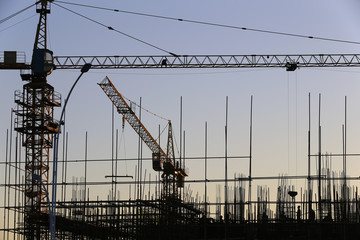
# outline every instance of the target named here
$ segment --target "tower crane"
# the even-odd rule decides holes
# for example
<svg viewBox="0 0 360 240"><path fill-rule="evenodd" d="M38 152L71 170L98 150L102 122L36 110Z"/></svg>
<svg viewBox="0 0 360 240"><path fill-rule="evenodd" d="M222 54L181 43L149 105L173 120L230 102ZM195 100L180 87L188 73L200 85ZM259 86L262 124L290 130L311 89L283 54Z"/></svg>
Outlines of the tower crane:
<svg viewBox="0 0 360 240"><path fill-rule="evenodd" d="M118 91L107 76L99 85L117 109L118 113L123 115L126 120L152 152L152 165L154 170L163 172L162 176L163 180L163 198L178 198L178 188L184 187L184 179L187 175L185 171L175 159L171 120L168 121L168 141L166 153L160 146L143 124L121 94Z"/></svg>
<svg viewBox="0 0 360 240"><path fill-rule="evenodd" d="M37 27L31 64L17 63L18 58L16 52L4 52L3 57L4 62L0 65L6 69L25 69L21 73L22 80L29 82L24 84L22 92L18 91L15 92L15 101L17 104L15 124L15 130L22 134L22 144L25 149L25 177L24 230L25 239L43 239L47 238L48 230L48 204L46 189L42 188L42 183L47 189L49 185L49 168L50 150L53 146L53 135L59 131L59 124L54 118L54 107L60 107L61 98L60 94L55 92L53 87L47 83L47 77L52 71L54 67L53 62L53 53L47 47L47 15L50 14L50 3L54 0L41 0L36 2L36 12L39 13L39 21Z"/></svg>
<svg viewBox="0 0 360 240"><path fill-rule="evenodd" d="M59 131L60 124L54 118L54 108L61 106L61 97L47 81L47 77L53 70L70 69L80 69L85 63L92 63L92 69L148 69L191 68L200 69L205 68L209 69L214 68L284 68L288 71L294 71L298 68L305 67L360 67L360 54L329 54L287 55L188 55L128 56L53 56L53 52L47 48L47 16L50 12L50 4L54 0L38 0L36 4L36 11L39 15L39 21L37 27L31 63L27 63L23 53L11 51L0 52L0 69L16 69L21 70L21 79L28 82L24 84L22 92L15 91L15 101L18 105L16 112L17 117L15 130L22 134L23 144L25 151L25 205L24 219L25 239L41 239L46 238L46 226L43 222L47 203L45 190L41 186L42 181L47 187L49 183L49 167L50 151L53 145L53 135ZM175 162L173 153L169 152L165 153L147 131L109 80L99 84L110 99L134 129L153 152L153 168L157 171L163 171L168 196L177 196L177 187L182 187L184 179L187 175L183 169ZM33 178L34 175L39 176L40 182ZM169 137L169 144L172 145L172 138ZM171 133L171 124L169 124L169 133Z"/></svg>

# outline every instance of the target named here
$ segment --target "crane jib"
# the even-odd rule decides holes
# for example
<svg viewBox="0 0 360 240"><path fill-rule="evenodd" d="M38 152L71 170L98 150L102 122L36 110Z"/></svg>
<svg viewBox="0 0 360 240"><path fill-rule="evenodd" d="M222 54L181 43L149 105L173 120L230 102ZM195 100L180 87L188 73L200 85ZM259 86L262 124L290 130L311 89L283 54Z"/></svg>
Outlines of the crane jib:
<svg viewBox="0 0 360 240"><path fill-rule="evenodd" d="M159 55L157 56L54 56L54 63L57 69L77 69L82 67L86 63L92 63L92 69L120 69L143 68L154 68L158 69L173 68L265 68L269 67L278 68L284 68L290 72L298 68L305 67L360 67L360 54L303 54L299 55L293 54L288 55L187 55L171 56L173 55L163 56Z"/></svg>
<svg viewBox="0 0 360 240"><path fill-rule="evenodd" d="M84 64L88 63L92 63L92 69L134 69L149 68L156 69L179 68L269 68L284 68L289 71L293 71L299 68L308 67L360 67L360 54L285 54L283 55L175 55L139 56L55 56L53 60L55 69L81 69ZM26 63L21 57L21 52L17 53L18 59L16 62L8 61L5 53L0 53L0 69L31 69L31 64Z"/></svg>

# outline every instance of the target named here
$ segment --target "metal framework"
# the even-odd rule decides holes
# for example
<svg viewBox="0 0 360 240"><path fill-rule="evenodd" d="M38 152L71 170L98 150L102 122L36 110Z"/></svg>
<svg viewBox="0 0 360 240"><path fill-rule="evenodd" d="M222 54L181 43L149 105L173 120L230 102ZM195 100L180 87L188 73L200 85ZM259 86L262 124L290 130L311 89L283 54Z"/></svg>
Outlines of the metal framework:
<svg viewBox="0 0 360 240"><path fill-rule="evenodd" d="M300 67L360 67L360 54L313 54L297 55L292 55L184 55L174 56L170 55L166 56L82 56L54 56L54 63L57 69L80 69L86 63L92 63L92 69L109 69L156 68L242 68L279 67L292 71Z"/></svg>
<svg viewBox="0 0 360 240"><path fill-rule="evenodd" d="M48 233L48 228L44 222L49 211L49 204L45 187L48 188L49 182L49 170L50 150L53 146L53 134L59 131L59 123L54 118L54 107L59 107L61 99L60 94L56 93L53 87L47 83L46 76L51 72L46 64L52 61L51 51L47 50L47 16L50 12L50 3L53 0L42 0L37 3L36 12L40 14L34 43L32 63L25 69L32 69L31 74L22 74L23 79L30 81L23 86L23 92L15 91L15 101L17 104L16 116L17 114L15 130L22 134L22 144L25 148L25 187L24 191L25 195L24 210L24 231L25 239L47 239ZM27 65L17 63L17 53L12 53L14 60L7 64L4 60L4 67L15 66L22 69Z"/></svg>
<svg viewBox="0 0 360 240"><path fill-rule="evenodd" d="M157 68L264 68L262 67L285 68L290 71L303 67L360 67L360 54L288 54L286 55L179 55L174 56L170 55L146 56L54 56L54 62L56 69L80 69L86 63L92 63L92 69L110 69ZM29 69L32 67L28 64L14 65L4 64L0 59L0 69Z"/></svg>
<svg viewBox="0 0 360 240"><path fill-rule="evenodd" d="M36 33L35 37L34 48L32 49L47 49L47 40L46 42L47 36L47 16L50 12L50 4L47 3L53 1L51 0L42 0L37 6L36 12L40 14L39 24L38 24Z"/></svg>
<svg viewBox="0 0 360 240"><path fill-rule="evenodd" d="M53 134L58 131L58 124L53 117L53 111L54 107L60 106L60 95L56 93L51 85L42 83L32 82L24 85L23 92L15 91L15 101L18 107L15 112L17 116L15 120L15 130L22 134L22 143L25 148L26 159L25 170L25 225L25 234L28 239L39 239L48 231L41 223L39 216L43 213L48 211L48 204L45 189L41 187L41 182L48 186L49 180L49 166L50 152L53 142ZM33 178L34 175L39 176L40 182Z"/></svg>

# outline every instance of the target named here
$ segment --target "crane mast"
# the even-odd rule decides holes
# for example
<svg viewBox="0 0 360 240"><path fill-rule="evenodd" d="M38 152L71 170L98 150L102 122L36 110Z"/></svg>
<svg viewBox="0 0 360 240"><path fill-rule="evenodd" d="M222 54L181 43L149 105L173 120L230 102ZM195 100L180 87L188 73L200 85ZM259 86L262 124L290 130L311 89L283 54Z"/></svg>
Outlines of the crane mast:
<svg viewBox="0 0 360 240"><path fill-rule="evenodd" d="M32 49L46 49L47 47L47 43L46 39L47 33L47 14L50 14L50 5L49 5L47 0L42 0L37 6L36 12L39 13L40 13L40 19L38 24L36 33L35 37L34 48Z"/></svg>
<svg viewBox="0 0 360 240"><path fill-rule="evenodd" d="M21 72L21 76L23 80L28 81L23 87L23 91L15 91L15 102L17 103L15 123L15 130L21 134L22 138L22 144L25 149L25 176L24 233L25 239L48 239L49 205L46 194L46 189L42 188L42 183L47 189L49 185L49 169L50 151L53 146L53 135L59 131L59 124L54 118L54 107L60 107L61 97L47 81L47 77L51 72L53 68L53 60L52 51L47 49L47 16L50 12L50 2L53 0L42 0L37 2L36 11L39 15L39 21L37 27L32 57L31 66L26 68L31 72Z"/></svg>
<svg viewBox="0 0 360 240"><path fill-rule="evenodd" d="M169 119L169 130L167 152L164 151L142 123L135 113L107 76L105 78L99 85L117 109L118 113L123 115L126 120L152 152L152 166L155 171L162 171L163 185L163 198L178 198L178 188L184 187L184 179L187 175L184 169L180 167L178 162L175 161L173 141L171 121Z"/></svg>

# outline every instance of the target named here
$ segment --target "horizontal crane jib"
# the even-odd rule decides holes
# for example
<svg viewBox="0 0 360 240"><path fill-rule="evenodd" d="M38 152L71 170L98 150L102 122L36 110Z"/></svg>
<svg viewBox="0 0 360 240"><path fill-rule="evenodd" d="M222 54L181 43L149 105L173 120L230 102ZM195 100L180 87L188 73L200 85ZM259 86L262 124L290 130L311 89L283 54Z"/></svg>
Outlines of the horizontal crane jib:
<svg viewBox="0 0 360 240"><path fill-rule="evenodd" d="M179 68L244 68L285 68L288 70L306 67L360 67L360 54L289 54L285 55L172 55L164 56L160 55L154 56L68 56L54 56L54 64L57 69L81 69L85 63L92 63L92 69L156 69ZM24 62L17 62L10 64L6 63L0 52L0 69L30 69L31 65Z"/></svg>
<svg viewBox="0 0 360 240"><path fill-rule="evenodd" d="M316 54L298 55L293 55L187 55L171 56L173 55L163 56L160 55L156 56L58 56L54 57L54 63L57 69L80 69L86 63L92 63L92 69L121 69L144 68L162 69L169 68L257 68L274 67L287 68L289 64L296 65L297 68L306 67L360 67L360 54Z"/></svg>

